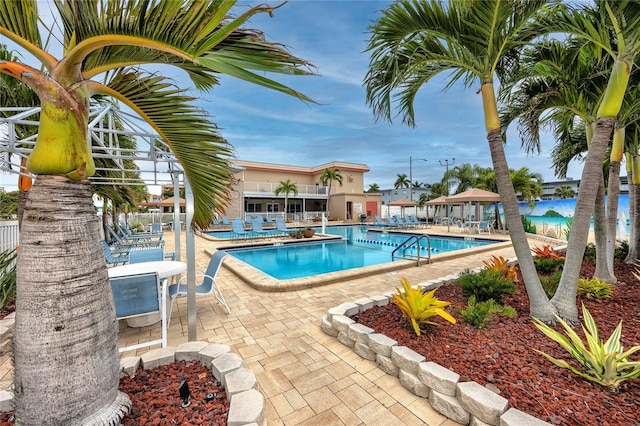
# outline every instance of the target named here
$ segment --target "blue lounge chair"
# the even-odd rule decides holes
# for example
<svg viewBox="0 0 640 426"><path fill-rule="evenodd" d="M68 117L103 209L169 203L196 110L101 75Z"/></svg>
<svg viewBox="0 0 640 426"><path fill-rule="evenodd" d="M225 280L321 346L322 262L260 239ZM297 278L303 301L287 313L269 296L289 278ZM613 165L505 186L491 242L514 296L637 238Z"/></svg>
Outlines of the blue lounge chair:
<svg viewBox="0 0 640 426"><path fill-rule="evenodd" d="M375 222L373 226L376 227L388 227L391 225L389 224L384 222L380 216L376 214L375 218Z"/></svg>
<svg viewBox="0 0 640 426"><path fill-rule="evenodd" d="M253 235L253 231L247 231L244 222L239 218L234 218L231 223L232 228L231 235L231 239L234 240L246 239L247 240L251 239Z"/></svg>
<svg viewBox="0 0 640 426"><path fill-rule="evenodd" d="M124 250L112 249L103 239L102 243L103 251L105 256L105 260L108 266L117 266L127 264L129 261L129 250Z"/></svg>
<svg viewBox="0 0 640 426"><path fill-rule="evenodd" d="M141 239L132 238L128 238L121 236L111 225L106 225L106 228L111 238L113 244L115 244L119 250L128 249L135 247L163 247L165 242L162 240L156 240L143 238Z"/></svg>
<svg viewBox="0 0 640 426"><path fill-rule="evenodd" d="M291 230L287 227L284 218L279 217L275 219L276 227L275 229L276 233L283 237L288 236Z"/></svg>
<svg viewBox="0 0 640 426"><path fill-rule="evenodd" d="M262 219L258 217L259 218L254 218L250 223L252 228L252 232L254 233L256 237L270 238L272 236L272 232L269 230L264 230L262 226Z"/></svg>
<svg viewBox="0 0 640 426"><path fill-rule="evenodd" d="M213 253L206 271L200 270L196 271L196 279L202 279L195 287L196 295L201 296L213 294L215 298L225 309L230 314L230 309L222 294L220 289L216 282L216 277L223 260L227 253L223 251L217 251ZM168 294L171 299L171 306L169 312L169 318L175 298L187 296L187 286L186 282L187 276L180 278L178 283L170 285L168 289Z"/></svg>
<svg viewBox="0 0 640 426"><path fill-rule="evenodd" d="M228 226L232 224L230 224L228 216L224 215L222 217L222 224Z"/></svg>

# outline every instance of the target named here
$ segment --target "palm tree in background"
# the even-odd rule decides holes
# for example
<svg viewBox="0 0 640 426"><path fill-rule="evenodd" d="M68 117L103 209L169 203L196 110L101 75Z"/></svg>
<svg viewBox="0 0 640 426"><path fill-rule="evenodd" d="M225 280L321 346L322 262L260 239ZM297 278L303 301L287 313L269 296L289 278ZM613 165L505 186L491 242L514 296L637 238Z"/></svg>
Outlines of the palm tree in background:
<svg viewBox="0 0 640 426"><path fill-rule="evenodd" d="M573 198L575 197L576 193L571 186L567 185L562 185L558 187L557 186L554 192L554 195L562 199Z"/></svg>
<svg viewBox="0 0 640 426"><path fill-rule="evenodd" d="M288 212L288 197L291 192L294 196L298 196L298 191L297 184L288 179L285 181L281 181L278 187L274 191L276 196L279 196L280 194L284 194L285 200L284 204L285 220Z"/></svg>
<svg viewBox="0 0 640 426"><path fill-rule="evenodd" d="M343 183L343 177L339 169L333 169L325 168L320 176L320 181L324 186L328 186L327 197L327 203L326 207L327 213L329 210L329 201L331 194L332 182L337 181L341 187Z"/></svg>
<svg viewBox="0 0 640 426"><path fill-rule="evenodd" d="M215 215L227 202L231 179L230 161L232 150L204 111L192 105L192 98L153 68L148 73L141 66L147 64L165 64L185 72L197 90L208 91L218 84L221 72L311 102L307 97L264 76L268 72L302 75L310 74L309 63L288 53L278 44L267 41L260 31L241 28L251 16L261 13L273 14L274 8L262 5L249 8L239 17L230 16L234 1L88 0L51 2L55 12L49 24L39 16L37 0L0 0L0 35L40 62L42 70L17 60L1 60L0 72L23 82L39 97L41 110L37 141L25 165L36 178L26 204L21 231L21 245L17 262L17 295L14 340L15 394L15 418L17 424L84 424L99 420L116 425L131 405L127 395L118 391L119 376L118 327L88 177L95 174L95 164L88 140L88 108L93 97L109 97L121 102L145 120L178 159L193 190L195 205L193 228L207 228ZM58 40L62 46L47 46ZM62 52L59 58L50 52Z"/></svg>
<svg viewBox="0 0 640 426"><path fill-rule="evenodd" d="M367 192L370 193L379 192L380 190L380 188L378 184L374 183L372 184L370 184L368 189Z"/></svg>
<svg viewBox="0 0 640 426"><path fill-rule="evenodd" d="M411 184L406 174L397 174L397 178L395 182L394 183L394 188L396 189L405 188L409 188Z"/></svg>
<svg viewBox="0 0 640 426"><path fill-rule="evenodd" d="M489 148L506 219L510 226L510 236L519 261L530 302L531 314L545 321L553 321L555 309L546 296L539 279L520 217L515 190L510 179L495 96L494 79L503 77L513 68L522 49L548 30L537 24L537 18L543 13L549 13L553 5L545 1L492 0L478 1L452 0L448 2L406 0L394 3L383 10L382 15L371 27L371 35L367 49L371 54L369 70L365 78L367 101L371 106L376 117L391 120L393 110L397 107L405 124L415 125L413 104L419 89L439 73L446 72L449 79L446 89L461 81L468 87L472 85L480 86Z"/></svg>
<svg viewBox="0 0 640 426"><path fill-rule="evenodd" d="M524 201L527 201L530 206L535 206L535 201L541 197L543 192L542 187L543 178L541 174L532 172L526 167L515 170L510 170L510 175L515 191L519 193Z"/></svg>

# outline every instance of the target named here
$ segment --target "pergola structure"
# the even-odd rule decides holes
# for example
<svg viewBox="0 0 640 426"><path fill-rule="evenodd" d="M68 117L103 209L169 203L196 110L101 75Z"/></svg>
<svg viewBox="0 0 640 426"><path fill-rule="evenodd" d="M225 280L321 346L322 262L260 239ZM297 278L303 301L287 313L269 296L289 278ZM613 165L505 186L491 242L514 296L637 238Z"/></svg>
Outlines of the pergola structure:
<svg viewBox="0 0 640 426"><path fill-rule="evenodd" d="M111 158L113 166L107 169L103 168L98 170L108 171L107 176L94 176L90 178L91 184L120 185L156 185L173 184L175 194L179 193L181 175L185 190L186 206L186 223L191 224L194 211L194 203L192 191L181 166L166 143L154 133L146 129L140 118L109 105L95 105L90 108L88 132L93 158ZM24 174L20 167L21 159L28 157L35 145L39 123L38 117L41 107L0 107L0 172L18 174ZM186 226L186 243L188 323L188 341L197 340L196 332L195 255L195 236L190 226ZM176 260L181 260L180 245L180 234L179 201L176 197L174 223ZM128 149L119 146L119 136L126 136L136 140L136 147ZM138 169L126 169L124 160L134 160ZM19 129L33 128L28 137L21 138ZM140 177L135 179L127 177L127 172L138 172Z"/></svg>

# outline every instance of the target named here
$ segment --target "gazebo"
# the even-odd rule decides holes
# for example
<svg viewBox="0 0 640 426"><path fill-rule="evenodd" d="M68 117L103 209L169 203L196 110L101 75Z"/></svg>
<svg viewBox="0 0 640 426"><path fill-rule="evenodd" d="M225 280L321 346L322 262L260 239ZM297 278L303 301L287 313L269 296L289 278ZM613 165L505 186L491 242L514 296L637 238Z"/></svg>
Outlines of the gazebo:
<svg viewBox="0 0 640 426"><path fill-rule="evenodd" d="M469 202L469 210L468 215L470 221L471 219L471 203L475 202L476 204L483 203L498 204L501 200L500 195L496 193L476 188L471 189L446 198L447 204L462 205Z"/></svg>

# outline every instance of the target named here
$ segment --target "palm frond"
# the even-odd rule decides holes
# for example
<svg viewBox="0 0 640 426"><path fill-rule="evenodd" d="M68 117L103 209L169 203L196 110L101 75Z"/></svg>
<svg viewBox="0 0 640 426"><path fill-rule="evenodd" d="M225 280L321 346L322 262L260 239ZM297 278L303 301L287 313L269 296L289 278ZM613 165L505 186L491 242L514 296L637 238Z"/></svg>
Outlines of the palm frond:
<svg viewBox="0 0 640 426"><path fill-rule="evenodd" d="M230 161L232 148L219 134L215 125L207 119L206 112L192 105L192 98L185 95L183 91L175 87L165 78L153 75L143 74L134 70L130 70L117 75L111 82L105 92L125 103L142 116L158 133L170 148L180 163L192 188L195 202L194 225L198 228L207 228L211 222L214 212L223 209L227 201L231 178Z"/></svg>

